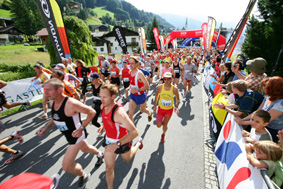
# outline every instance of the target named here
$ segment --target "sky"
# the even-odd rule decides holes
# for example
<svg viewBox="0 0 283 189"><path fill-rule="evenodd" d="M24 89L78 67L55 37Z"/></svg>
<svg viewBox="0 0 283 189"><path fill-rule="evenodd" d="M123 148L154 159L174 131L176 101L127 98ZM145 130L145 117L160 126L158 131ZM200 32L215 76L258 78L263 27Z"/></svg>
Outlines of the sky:
<svg viewBox="0 0 283 189"><path fill-rule="evenodd" d="M250 0L124 0L132 4L138 9L158 14L164 13L185 16L189 18L203 22L207 22L208 16L211 16L215 18L217 23L217 28L222 21L224 27L228 28L232 27L234 28L240 20L246 9ZM257 9L257 5L255 5L252 14L259 15L259 13Z"/></svg>

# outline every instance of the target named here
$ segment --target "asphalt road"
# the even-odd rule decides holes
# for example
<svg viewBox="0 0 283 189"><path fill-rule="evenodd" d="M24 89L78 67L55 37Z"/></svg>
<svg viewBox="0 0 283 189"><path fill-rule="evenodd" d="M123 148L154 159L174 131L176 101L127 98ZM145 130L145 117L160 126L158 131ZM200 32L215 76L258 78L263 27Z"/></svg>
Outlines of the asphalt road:
<svg viewBox="0 0 283 189"><path fill-rule="evenodd" d="M203 143L203 128L204 124L203 115L202 82L198 82L192 89L191 95L184 98L182 90L180 90L181 102L179 106L180 110L179 117L174 112L170 121L165 144L160 144L160 138L163 130L156 127L156 115L149 124L146 114L140 114L138 107L134 116L135 124L139 132L139 135L144 138L144 148L138 151L135 157L128 163L123 162L122 158L118 156L116 162L114 188L152 189L167 188L177 189L204 188L204 166ZM14 141L9 141L6 145L14 149L19 149L25 152L25 156L9 165L0 167L0 181L1 183L16 175L26 172L32 172L49 176L59 172L61 177L58 188L62 189L69 188L77 188L79 178L61 170L61 165L63 156L67 147L67 143L65 138L55 126L45 137L38 137L35 132L47 122L36 118L42 114L42 109L38 106L23 111L1 118L6 128L1 134L1 138L7 136L17 129L24 136L24 143L20 144ZM87 184L87 188L107 188L105 177L105 163L99 168L93 168L97 158L90 154L84 154L80 152L77 157L76 161L80 163L86 172L91 172L92 175L90 180ZM92 144L100 150L105 150L102 146L102 138L97 138L97 128L89 125L87 128L89 135L87 139L88 143ZM148 93L148 108L153 109L154 99L154 85ZM0 164L3 164L6 159L10 157L8 154L1 153ZM87 104L92 105L89 92ZM124 107L128 111L128 102ZM201 80L201 75L197 75L198 80ZM180 88L184 88L181 83ZM138 140L135 138L134 143Z"/></svg>

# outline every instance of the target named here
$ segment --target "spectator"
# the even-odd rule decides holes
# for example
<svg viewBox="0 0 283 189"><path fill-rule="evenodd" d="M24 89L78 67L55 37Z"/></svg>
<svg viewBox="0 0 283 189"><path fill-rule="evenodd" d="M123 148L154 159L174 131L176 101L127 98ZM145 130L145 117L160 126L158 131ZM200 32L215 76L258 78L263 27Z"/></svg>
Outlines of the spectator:
<svg viewBox="0 0 283 189"><path fill-rule="evenodd" d="M219 81L215 82L212 82L212 84L221 85L219 86L225 87L225 85L232 81L234 77L235 73L234 75L234 71L233 73L231 69L232 65L232 62L226 62L224 65L224 69L225 71L223 81L220 83ZM215 76L214 76L215 78L217 77Z"/></svg>
<svg viewBox="0 0 283 189"><path fill-rule="evenodd" d="M239 75L239 73L245 77L246 77L246 74L243 69L244 69L243 64L243 63L242 59L238 58L236 60L232 65L232 69L231 69L235 74L233 80L234 81L238 80L239 79L237 75L237 72Z"/></svg>
<svg viewBox="0 0 283 189"><path fill-rule="evenodd" d="M85 67L85 63L81 60L79 59L78 58L75 62L77 66L75 70L78 77L82 83L82 89L83 103L87 102L86 101L86 98L87 86L89 82L87 75L92 73L90 69L87 67Z"/></svg>
<svg viewBox="0 0 283 189"><path fill-rule="evenodd" d="M266 127L270 133L274 142L275 142L279 141L277 137L278 131L283 129L283 82L283 78L276 76L275 77L265 78L262 82L263 87L265 92L267 96L264 99L261 105L258 109L262 109L269 112L271 116L271 120L268 126ZM250 116L248 116L241 120L238 120L237 124L244 125L250 125Z"/></svg>

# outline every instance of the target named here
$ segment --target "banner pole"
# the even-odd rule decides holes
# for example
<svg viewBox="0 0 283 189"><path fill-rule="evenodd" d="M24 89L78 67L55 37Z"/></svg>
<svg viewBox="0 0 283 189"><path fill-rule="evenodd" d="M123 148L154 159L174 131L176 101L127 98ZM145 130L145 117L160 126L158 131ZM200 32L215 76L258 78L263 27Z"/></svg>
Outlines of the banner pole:
<svg viewBox="0 0 283 189"><path fill-rule="evenodd" d="M272 72L271 75L271 77L275 75L273 74L275 74L278 67L280 58L283 51L283 43L281 46L281 49L278 55L278 57Z"/></svg>

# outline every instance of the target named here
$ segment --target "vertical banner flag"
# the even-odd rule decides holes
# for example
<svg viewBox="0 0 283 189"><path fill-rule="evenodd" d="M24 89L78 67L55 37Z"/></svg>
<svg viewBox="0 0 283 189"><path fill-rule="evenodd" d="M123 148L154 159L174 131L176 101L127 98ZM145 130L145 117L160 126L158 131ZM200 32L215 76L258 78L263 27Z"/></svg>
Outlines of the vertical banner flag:
<svg viewBox="0 0 283 189"><path fill-rule="evenodd" d="M217 35L216 42L215 43L217 48L217 45L220 35L222 28L222 22L219 27L219 30Z"/></svg>
<svg viewBox="0 0 283 189"><path fill-rule="evenodd" d="M144 56L143 46L143 43L141 31L141 27L139 27L138 30L139 38L139 42L140 50Z"/></svg>
<svg viewBox="0 0 283 189"><path fill-rule="evenodd" d="M243 30L246 24L254 6L256 2L256 0L250 0L249 4L247 7L246 11L241 19L234 30L231 36L226 44L225 49L224 47L224 52L223 61L226 62L226 59L230 59L231 56L235 48Z"/></svg>
<svg viewBox="0 0 283 189"><path fill-rule="evenodd" d="M142 40L143 44L142 42L143 46L144 54L146 54L147 47L146 46L146 41L145 32L143 28L141 26L141 34Z"/></svg>
<svg viewBox="0 0 283 189"><path fill-rule="evenodd" d="M71 57L70 51L64 26L64 25L60 9L56 1L57 0L37 0L37 3L41 12L46 27L55 50L57 54L58 60L60 63L62 59L62 58L66 58Z"/></svg>
<svg viewBox="0 0 283 189"><path fill-rule="evenodd" d="M113 31L117 41L118 41L119 45L122 49L123 50L123 54L126 54L127 50L127 46L124 32L123 28L118 26L114 26Z"/></svg>
<svg viewBox="0 0 283 189"><path fill-rule="evenodd" d="M155 40L157 47L158 52L160 52L159 36L159 32L157 28L155 27L154 26L153 31Z"/></svg>
<svg viewBox="0 0 283 189"><path fill-rule="evenodd" d="M160 44L161 50L164 51L164 41L163 36L159 36Z"/></svg>
<svg viewBox="0 0 283 189"><path fill-rule="evenodd" d="M207 33L206 36L206 48L209 52L211 48L212 40L213 38L216 25L216 22L214 18L212 17L208 17Z"/></svg>
<svg viewBox="0 0 283 189"><path fill-rule="evenodd" d="M219 185L220 189L241 189L245 188L252 189L266 189L268 188L260 173L260 169L258 169L252 166L247 159L246 155L245 144L244 138L243 138L241 133L242 131L241 126L237 124L234 120L235 117L231 114L228 114L225 121L216 144L215 151L217 170Z"/></svg>
<svg viewBox="0 0 283 189"><path fill-rule="evenodd" d="M204 50L207 50L206 45L206 40L209 40L206 38L207 34L207 23L203 23L201 27L202 29L202 34L203 42Z"/></svg>

